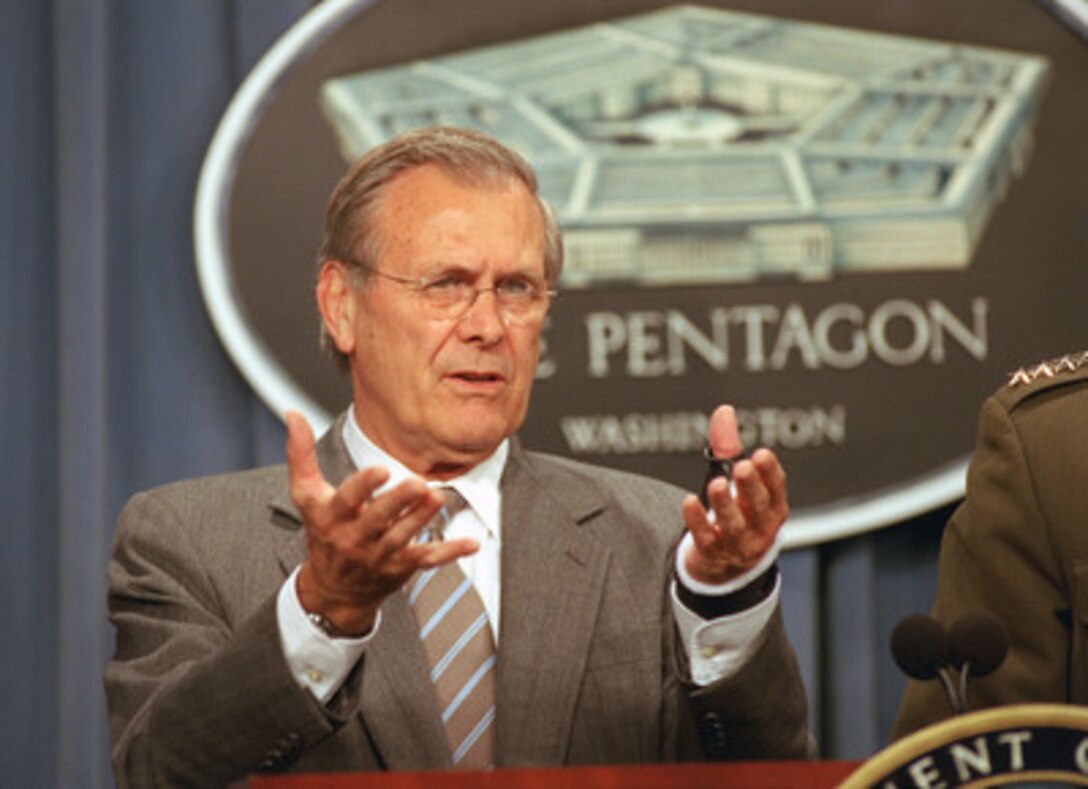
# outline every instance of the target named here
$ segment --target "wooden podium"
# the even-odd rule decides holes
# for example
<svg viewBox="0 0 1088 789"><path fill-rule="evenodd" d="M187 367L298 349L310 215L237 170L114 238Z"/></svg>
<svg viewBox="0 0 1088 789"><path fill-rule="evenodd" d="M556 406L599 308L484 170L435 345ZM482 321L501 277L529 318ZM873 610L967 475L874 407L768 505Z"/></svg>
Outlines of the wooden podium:
<svg viewBox="0 0 1088 789"><path fill-rule="evenodd" d="M334 773L251 777L245 784L253 789L426 789L698 789L733 787L760 789L802 787L806 789L906 789L1037 784L1088 786L1088 708L1051 704L1026 704L994 708L959 716L934 725L890 745L866 761L802 761L698 763L659 765L516 769L475 772Z"/></svg>
<svg viewBox="0 0 1088 789"><path fill-rule="evenodd" d="M750 789L801 787L808 789L827 789L838 786L861 763L850 761L781 761L777 762L753 762L520 769L502 769L491 772L438 772L340 773L251 777L246 784L253 789L354 789L365 786L369 789L523 789L719 789L723 787L744 787Z"/></svg>

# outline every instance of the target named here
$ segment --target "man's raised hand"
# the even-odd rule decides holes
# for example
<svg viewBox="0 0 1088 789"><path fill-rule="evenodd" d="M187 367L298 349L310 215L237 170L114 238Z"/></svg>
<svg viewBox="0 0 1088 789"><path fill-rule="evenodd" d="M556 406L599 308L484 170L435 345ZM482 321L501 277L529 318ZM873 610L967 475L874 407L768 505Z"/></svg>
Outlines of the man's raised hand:
<svg viewBox="0 0 1088 789"><path fill-rule="evenodd" d="M693 537L694 547L683 558L686 570L695 580L709 584L725 583L753 568L774 544L777 534L788 514L785 472L774 453L762 447L749 457L739 460L733 466L734 494L726 478L718 477L711 481L707 490L710 514L695 495L689 495L682 503L683 519ZM708 428L708 438L713 456L727 458L740 455L742 448L738 433L735 412L731 406L723 405L714 410Z"/></svg>
<svg viewBox="0 0 1088 789"><path fill-rule="evenodd" d="M304 610L321 614L347 635L363 635L372 627L382 601L406 582L417 570L440 565L476 551L479 547L471 538L421 544L413 540L420 530L443 506L443 495L417 478L407 480L380 494L375 494L390 477L386 470L376 466L352 473L336 488L325 479L318 464L313 433L302 414L288 412L285 419L287 427L286 457L291 496L305 524L308 555L297 578L297 594Z"/></svg>

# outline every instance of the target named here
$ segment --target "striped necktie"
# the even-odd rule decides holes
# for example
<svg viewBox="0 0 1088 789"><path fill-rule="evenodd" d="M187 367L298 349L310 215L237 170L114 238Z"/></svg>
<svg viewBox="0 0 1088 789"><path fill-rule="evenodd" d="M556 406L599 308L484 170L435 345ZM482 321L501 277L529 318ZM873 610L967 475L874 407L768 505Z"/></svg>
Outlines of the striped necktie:
<svg viewBox="0 0 1088 789"><path fill-rule="evenodd" d="M479 594L455 560L445 565L418 573L409 584L409 601L419 629L452 755L453 765L463 769L487 769L494 766L495 671L495 647L487 615ZM431 539L442 539L442 531L451 518L467 504L453 488L442 488L447 504L426 527Z"/></svg>

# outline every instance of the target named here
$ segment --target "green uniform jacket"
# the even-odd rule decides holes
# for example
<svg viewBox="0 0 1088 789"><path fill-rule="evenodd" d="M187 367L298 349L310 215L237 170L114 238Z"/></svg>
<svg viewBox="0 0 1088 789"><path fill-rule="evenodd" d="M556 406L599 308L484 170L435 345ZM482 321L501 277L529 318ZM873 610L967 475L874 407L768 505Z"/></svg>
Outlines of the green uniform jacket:
<svg viewBox="0 0 1088 789"><path fill-rule="evenodd" d="M981 410L978 441L968 474L966 496L945 529L940 552L938 592L932 615L947 628L967 612L988 612L1004 622L1011 640L1006 660L993 674L969 683L969 709L1016 703L1047 702L1082 704L1088 702L1088 438L1088 353L1078 353L1018 372L1005 387L988 399ZM899 737L951 715L938 681L909 681L894 734Z"/></svg>

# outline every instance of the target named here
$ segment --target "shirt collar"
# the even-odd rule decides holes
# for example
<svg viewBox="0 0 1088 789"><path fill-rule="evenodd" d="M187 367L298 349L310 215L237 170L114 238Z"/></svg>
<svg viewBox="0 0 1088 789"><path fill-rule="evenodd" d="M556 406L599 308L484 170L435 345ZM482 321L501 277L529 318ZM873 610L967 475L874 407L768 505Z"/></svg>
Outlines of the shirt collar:
<svg viewBox="0 0 1088 789"><path fill-rule="evenodd" d="M462 495L488 531L496 538L500 535L501 511L501 478L509 452L509 439L504 439L493 454L462 475L444 482L426 482L433 487L452 487ZM349 455L356 468L363 469L372 466L382 466L390 473L389 480L380 490L385 490L409 478L418 476L393 457L373 443L357 424L353 409L349 409L341 432Z"/></svg>

